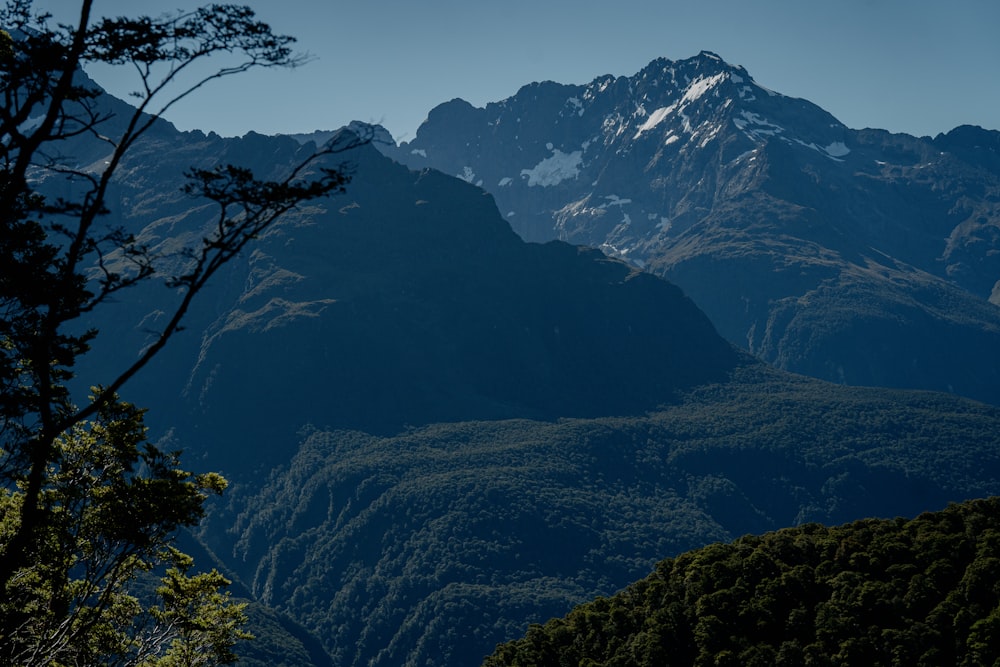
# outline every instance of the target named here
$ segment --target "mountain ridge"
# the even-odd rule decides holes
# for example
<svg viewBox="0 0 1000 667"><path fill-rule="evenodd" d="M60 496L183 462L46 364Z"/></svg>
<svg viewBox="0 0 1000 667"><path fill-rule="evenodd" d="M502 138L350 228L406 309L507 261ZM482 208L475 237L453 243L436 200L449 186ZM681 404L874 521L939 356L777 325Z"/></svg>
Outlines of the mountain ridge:
<svg viewBox="0 0 1000 667"><path fill-rule="evenodd" d="M672 400L675 392L721 375L747 360L716 334L706 317L677 287L595 251L562 243L526 244L503 222L489 194L434 171L415 172L387 159L371 146L361 146L335 157L360 176L341 197L292 212L259 239L252 250L225 267L190 311L188 327L154 363L153 369L129 384L137 403L163 406L149 420L165 430L181 419L175 437L214 443L212 457L237 470L244 459L228 444L242 440L231 430L250 405L258 414L277 410L284 418L249 426L246 437L281 439L312 422L388 435L408 426L448 421L518 417L549 419L639 412ZM238 140L190 133L153 139L137 147L115 185L111 206L124 224L170 264L180 244L212 221L209 213L180 192L182 162L203 166L215 159L247 164L271 178L312 149L290 138L250 134ZM148 326L158 315L157 301L172 295L155 282L132 291L130 301L110 304L94 316L108 332L81 365L81 375L118 365L148 343ZM262 450L256 464L285 460L277 451ZM276 382L295 391L266 392ZM152 169L141 167L162 154Z"/></svg>
<svg viewBox="0 0 1000 667"><path fill-rule="evenodd" d="M222 471L234 482L229 496L213 508L199 537L254 594L312 633L342 665L468 664L536 620L629 583L670 552L790 521L920 511L929 503L997 493L997 408L941 394L839 387L769 369L718 336L705 314L677 286L594 250L561 242L525 243L506 224L491 195L435 170L410 170L365 146L336 158L351 163L355 179L344 195L294 211L217 276L167 350L122 392L131 401L151 408L147 421L166 449L184 449L191 466ZM182 167L237 160L264 176L279 175L313 148L292 138L251 134L239 139L167 131L135 149L109 202L120 222L165 254L208 224L204 206L180 194ZM94 315L100 342L86 363L101 370L140 350L169 290L153 282ZM561 158L523 178L558 178ZM542 160L557 155L542 145Z"/></svg>
<svg viewBox="0 0 1000 667"><path fill-rule="evenodd" d="M992 301L1000 287L1000 173L997 169L999 133L964 126L930 140L876 130L851 130L814 104L764 89L744 70L705 52L683 61L655 60L632 77L601 76L582 86L546 83L524 86L514 96L478 109L456 100L433 109L413 140L381 150L412 167L430 166L476 184L493 194L512 227L527 240L559 239L595 247L679 284L708 315L724 338L779 367L837 382L950 391L995 403L1000 402L999 356L1000 311Z"/></svg>

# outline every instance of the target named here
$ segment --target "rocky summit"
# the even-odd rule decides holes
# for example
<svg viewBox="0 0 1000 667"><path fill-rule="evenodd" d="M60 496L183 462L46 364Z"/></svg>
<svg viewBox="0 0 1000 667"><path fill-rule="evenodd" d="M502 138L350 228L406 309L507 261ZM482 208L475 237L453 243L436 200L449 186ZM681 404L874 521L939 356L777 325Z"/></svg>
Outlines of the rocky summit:
<svg viewBox="0 0 1000 667"><path fill-rule="evenodd" d="M815 104L765 89L746 71L707 51L685 61L656 60L631 77L600 76L584 86L534 82L509 98L478 108L457 99L434 108L412 141L382 149L411 167L433 167L487 189L514 230L529 241L560 239L597 248L677 283L707 314L725 338L779 367L847 384L907 387L946 391L997 403L1000 393L1000 133L965 126L934 138L848 128Z"/></svg>

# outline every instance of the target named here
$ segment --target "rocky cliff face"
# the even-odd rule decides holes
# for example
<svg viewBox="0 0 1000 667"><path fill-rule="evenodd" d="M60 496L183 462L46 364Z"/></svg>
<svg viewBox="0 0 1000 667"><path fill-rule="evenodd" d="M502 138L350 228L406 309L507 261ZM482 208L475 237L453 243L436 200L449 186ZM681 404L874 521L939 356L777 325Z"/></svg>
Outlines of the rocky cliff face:
<svg viewBox="0 0 1000 667"><path fill-rule="evenodd" d="M479 109L457 99L433 109L413 141L384 151L413 167L432 166L491 191L510 226L528 241L558 239L593 246L675 282L702 307L724 337L780 367L850 384L887 385L951 391L994 402L1000 401L1000 312L996 305L1000 260L1000 134L966 126L934 139L848 128L817 106L764 89L744 70L706 52L685 61L656 60L633 77L599 77L588 85L530 84L510 98Z"/></svg>

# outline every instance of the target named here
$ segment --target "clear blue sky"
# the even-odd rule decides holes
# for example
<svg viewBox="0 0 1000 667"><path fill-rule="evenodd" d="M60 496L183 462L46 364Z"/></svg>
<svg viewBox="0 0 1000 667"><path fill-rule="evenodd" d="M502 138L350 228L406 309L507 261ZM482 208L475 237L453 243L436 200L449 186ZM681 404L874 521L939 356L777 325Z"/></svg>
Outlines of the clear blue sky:
<svg viewBox="0 0 1000 667"><path fill-rule="evenodd" d="M278 31L297 36L300 49L315 56L312 62L296 70L245 74L214 86L178 106L168 118L182 129L212 130L227 136L253 131L269 133L334 129L354 120L383 123L397 139L409 139L432 106L459 96L478 106L513 95L521 85L542 80L585 84L601 74L632 75L654 58L685 59L705 49L746 68L758 83L786 95L805 98L821 106L852 128L873 127L930 136L967 123L1000 130L1000 3L996 0L817 0L506 0L497 3L474 0L245 0ZM97 14L109 15L159 14L171 8L188 8L202 3L185 0L96 0ZM98 81L122 97L129 88L122 72L94 72ZM36 5L63 17L77 4L73 0L36 0Z"/></svg>

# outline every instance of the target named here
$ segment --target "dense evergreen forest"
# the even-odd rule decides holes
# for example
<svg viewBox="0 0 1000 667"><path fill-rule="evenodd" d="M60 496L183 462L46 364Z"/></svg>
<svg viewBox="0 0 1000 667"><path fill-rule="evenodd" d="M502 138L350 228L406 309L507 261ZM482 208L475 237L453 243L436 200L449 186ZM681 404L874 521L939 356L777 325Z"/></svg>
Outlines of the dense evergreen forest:
<svg viewBox="0 0 1000 667"><path fill-rule="evenodd" d="M1000 497L956 504L911 520L862 520L834 528L814 523L712 545L658 563L654 573L620 593L579 606L568 615L530 628L525 638L499 646L484 667L573 666L656 667L690 665L736 665L751 666L796 665L993 665L1000 659Z"/></svg>
<svg viewBox="0 0 1000 667"><path fill-rule="evenodd" d="M738 371L729 382L699 387L649 415L594 419L508 420L428 425L389 438L345 430L306 429L297 455L260 487L238 486L213 512L200 533L253 598L273 606L309 630L338 665L475 664L498 643L523 635L528 626L558 616L599 595L610 595L647 575L659 560L710 544L810 522L834 525L866 516L912 516L951 502L997 495L1000 476L998 409L943 394L850 388L794 376L757 364Z"/></svg>
<svg viewBox="0 0 1000 667"><path fill-rule="evenodd" d="M976 402L953 355L971 356L975 386L996 387L994 306L970 334L915 346L897 330L924 334L975 319L966 299L930 288L903 294L907 305L930 298L932 317L903 318L867 289L837 291L833 300L781 288L779 301L790 307L811 301L827 322L800 317L779 349L832 359L820 333L872 369L893 349L918 376L930 367L938 393L843 386L776 370L717 335L709 316L680 287L601 251L565 242L525 243L481 187L439 171L412 171L378 151L375 128L352 125L323 145L250 133L240 139L177 131L159 115L212 80L258 67L295 67L306 59L245 7L225 4L151 17L96 19L93 0L82 0L76 25L53 24L26 0L9 0L0 15L0 309L0 665L180 665L241 663L253 667L465 667L498 647L487 665L780 664L978 664L996 661L1000 621L995 500L1000 492L1000 406ZM89 65L134 67L141 91L131 105L111 97L83 74ZM775 296L747 298L748 275L717 273L691 284L712 286L747 312ZM778 189L792 192L805 181L775 179L795 155L780 144L738 181L749 184L770 164ZM757 274L805 285L781 234L761 246L787 266ZM813 205L782 200L753 214L749 229ZM214 53L236 63L182 83L174 77ZM832 267L830 252L808 240L799 268ZM909 516L962 501L939 515L824 528L863 517ZM993 178L955 181L954 193L996 193ZM778 320L763 311L749 330L777 340ZM628 202L606 189L592 222ZM887 315L893 327L855 326L857 313ZM877 272L866 247L850 280ZM739 228L724 263L749 251ZM734 186L736 211L757 196ZM690 199L681 209L725 210ZM894 264L884 281L902 277Z"/></svg>

